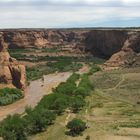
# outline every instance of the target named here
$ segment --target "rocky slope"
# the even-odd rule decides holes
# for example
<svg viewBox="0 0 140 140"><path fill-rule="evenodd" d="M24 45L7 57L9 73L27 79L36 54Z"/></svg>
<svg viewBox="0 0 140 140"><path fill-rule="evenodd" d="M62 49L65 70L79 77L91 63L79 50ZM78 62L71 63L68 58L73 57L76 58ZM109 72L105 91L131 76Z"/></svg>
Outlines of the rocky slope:
<svg viewBox="0 0 140 140"><path fill-rule="evenodd" d="M88 54L88 53L92 55L104 58L109 59L106 64L106 66L117 67L125 64L130 65L139 65L138 61L140 58L139 59L140 45L140 30L138 29L93 29L95 30L89 29L51 29L47 30L43 29L31 29L25 30L27 29L22 29L18 30L3 30L3 37L6 43L8 44L9 48L31 48L29 47L38 48L47 48L57 46L61 46L65 54L66 50L70 50L73 54L74 53L80 54L78 53Z"/></svg>
<svg viewBox="0 0 140 140"><path fill-rule="evenodd" d="M8 43L10 49L11 48L20 48L37 47L49 47L51 45L57 45L66 44L74 42L78 42L80 39L82 35L81 34L82 33L80 30L80 35L79 36L79 32L75 32L67 30L66 31L64 30L6 30L2 31L4 34L4 38L7 43Z"/></svg>
<svg viewBox="0 0 140 140"><path fill-rule="evenodd" d="M14 58L10 57L9 52L8 54L7 49L8 45L5 42L3 38L3 33L1 33L0 36L0 88L7 87L16 87L22 89L24 89L26 81L26 76L25 67L24 65L20 65Z"/></svg>
<svg viewBox="0 0 140 140"><path fill-rule="evenodd" d="M116 67L121 66L140 66L140 60L139 62L140 58L140 32L132 31L130 32L128 32L128 34L127 38L124 43L120 51L119 51L111 56L111 58L105 63L107 67L108 66Z"/></svg>

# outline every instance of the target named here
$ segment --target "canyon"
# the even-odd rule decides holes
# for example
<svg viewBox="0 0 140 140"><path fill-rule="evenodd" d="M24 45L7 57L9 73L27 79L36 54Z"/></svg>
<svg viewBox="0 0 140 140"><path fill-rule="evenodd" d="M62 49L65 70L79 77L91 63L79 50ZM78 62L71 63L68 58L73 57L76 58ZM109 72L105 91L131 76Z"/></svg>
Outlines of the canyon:
<svg viewBox="0 0 140 140"><path fill-rule="evenodd" d="M7 29L3 30L0 30L1 35L0 48L1 72L0 81L2 86L2 83L11 84L19 88L24 88L26 79L25 72L25 68L23 64L19 64L15 59L11 57L7 51L8 48L12 50L17 49L28 49L32 48L37 51L42 48L57 48L61 47L60 51L55 53L51 53L51 56L77 56L75 57L84 56L92 56L106 59L107 60L104 64L104 69L109 67L113 68L117 68L121 66L127 66L131 67L133 66L135 67L140 65L140 29ZM32 55L36 54L38 57L39 53L32 51ZM39 54L43 56L43 53Z"/></svg>
<svg viewBox="0 0 140 140"><path fill-rule="evenodd" d="M8 47L12 49L17 48L28 48L32 47L41 48L45 48L54 47L60 45L63 47L67 46L71 51L79 53L80 52L86 53L88 52L94 55L95 56L107 58L109 59L112 55L121 51L128 53L131 49L133 53L139 53L140 51L140 30L138 29L47 29L17 29L15 30L1 30L2 33L3 31L3 36L4 40L8 45Z"/></svg>
<svg viewBox="0 0 140 140"><path fill-rule="evenodd" d="M18 88L24 90L24 98L6 106L0 106L0 122L9 115L19 114L21 119L28 117L32 111L37 109L41 102L57 93L53 93L56 89L58 87L65 82L71 77L73 72L79 73L80 77L75 84L79 86L84 76L88 77L91 84L94 88L91 92L91 94L85 98L86 104L79 112L75 113L66 109L60 116L58 115L54 124L49 126L46 132L45 128L41 133L34 134L28 137L29 140L57 140L55 139L65 140L74 139L79 140L84 139L88 136L95 139L110 140L110 139L125 140L138 140L140 137L139 121L140 122L139 112L140 108L139 104L140 102L140 91L139 87L140 79L140 29L131 28L127 29L108 29L10 29L0 30L0 88L8 87L13 88ZM88 128L81 136L75 137L71 137L65 134L65 127L67 123L75 117L81 118L87 122ZM45 105L38 109L43 110L42 107L46 109ZM37 112L35 118L36 119L40 113ZM48 103L48 99L45 103L44 105ZM59 94L58 98L62 99ZM64 93L67 95L68 92Z"/></svg>

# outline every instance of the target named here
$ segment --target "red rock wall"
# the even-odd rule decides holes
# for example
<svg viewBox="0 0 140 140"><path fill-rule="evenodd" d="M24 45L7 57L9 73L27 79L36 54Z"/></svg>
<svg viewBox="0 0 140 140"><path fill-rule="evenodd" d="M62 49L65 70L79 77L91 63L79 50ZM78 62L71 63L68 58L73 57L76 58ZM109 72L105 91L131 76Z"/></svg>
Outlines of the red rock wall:
<svg viewBox="0 0 140 140"><path fill-rule="evenodd" d="M26 85L26 72L25 67L24 65L20 65L15 59L10 57L9 52L8 54L7 49L8 45L5 42L1 33L0 40L0 88L8 86L14 86L21 89L24 89Z"/></svg>

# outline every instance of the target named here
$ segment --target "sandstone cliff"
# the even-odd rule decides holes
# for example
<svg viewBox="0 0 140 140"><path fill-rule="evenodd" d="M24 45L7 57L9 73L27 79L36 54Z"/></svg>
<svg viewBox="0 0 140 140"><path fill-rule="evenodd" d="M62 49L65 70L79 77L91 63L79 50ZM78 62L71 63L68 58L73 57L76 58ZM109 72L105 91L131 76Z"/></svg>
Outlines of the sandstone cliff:
<svg viewBox="0 0 140 140"><path fill-rule="evenodd" d="M87 35L85 39L85 46L86 46L85 50L90 52L94 55L101 57L107 58L111 56L113 56L111 55L117 52L122 49L123 44L127 37L127 35L126 31L120 30L93 30L91 31L87 34Z"/></svg>
<svg viewBox="0 0 140 140"><path fill-rule="evenodd" d="M17 30L19 29L15 30L3 30L2 32L4 33L3 37L6 43L8 44L9 48L30 48L28 47L37 48L44 48L56 46L60 46L64 48L64 49L68 49L75 53L91 54L91 55L104 58L109 59L106 64L108 66L116 67L124 65L138 65L139 56L140 48L140 32L139 30L131 29L94 29L96 30L88 29L52 29L48 30L42 29L28 29L30 30L23 29Z"/></svg>
<svg viewBox="0 0 140 140"><path fill-rule="evenodd" d="M140 32L130 31L132 32L128 32L128 36L123 45L120 51L119 51L111 56L111 57L105 64L106 66L110 66L115 67L127 65L125 66L140 66L140 60L139 62L140 58Z"/></svg>
<svg viewBox="0 0 140 140"><path fill-rule="evenodd" d="M26 81L26 73L25 68L24 66L19 64L14 58L10 57L9 53L7 52L7 48L8 46L4 41L2 33L0 36L0 88L5 87L12 87L14 86L21 89L24 89Z"/></svg>
<svg viewBox="0 0 140 140"><path fill-rule="evenodd" d="M6 30L2 31L4 34L4 39L7 44L8 44L9 48L20 48L37 47L49 47L51 45L57 45L66 44L70 42L75 42L79 41L79 38L77 38L82 36L80 34L78 37L78 33L72 31L50 30L7 30L5 31Z"/></svg>

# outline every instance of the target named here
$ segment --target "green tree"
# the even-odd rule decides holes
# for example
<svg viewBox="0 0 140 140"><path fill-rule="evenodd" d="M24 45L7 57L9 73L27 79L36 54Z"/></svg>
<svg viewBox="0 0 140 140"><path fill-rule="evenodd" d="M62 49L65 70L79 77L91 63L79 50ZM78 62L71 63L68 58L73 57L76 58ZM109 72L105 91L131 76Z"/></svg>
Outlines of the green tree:
<svg viewBox="0 0 140 140"><path fill-rule="evenodd" d="M73 112L76 113L85 105L85 102L83 98L79 96L75 97L73 97L71 103L71 107Z"/></svg>
<svg viewBox="0 0 140 140"><path fill-rule="evenodd" d="M79 135L80 133L86 129L86 123L80 119L75 119L77 118L73 119L72 121L68 122L67 126L66 126L69 130L69 134L73 136Z"/></svg>
<svg viewBox="0 0 140 140"><path fill-rule="evenodd" d="M82 96L84 98L89 95L89 94L88 90L84 87L81 86L79 87L74 91L73 95L76 96Z"/></svg>
<svg viewBox="0 0 140 140"><path fill-rule="evenodd" d="M61 114L63 111L64 113L64 111L66 108L68 104L68 103L66 98L57 98L52 105L51 105L49 109L55 110L57 114Z"/></svg>
<svg viewBox="0 0 140 140"><path fill-rule="evenodd" d="M55 90L55 92L64 94L68 95L72 95L74 90L76 89L76 84L71 82L64 82L66 83L61 83Z"/></svg>
<svg viewBox="0 0 140 140"><path fill-rule="evenodd" d="M55 119L55 117L56 117L54 113L48 110L44 109L42 109L38 110L40 109L36 110L30 113L25 119L27 124L28 124L27 131L29 134L36 134L36 133L44 131L48 126L49 125L51 125Z"/></svg>

